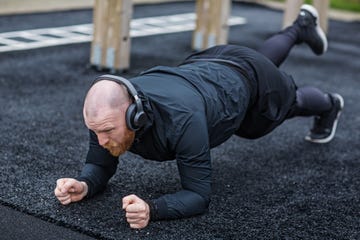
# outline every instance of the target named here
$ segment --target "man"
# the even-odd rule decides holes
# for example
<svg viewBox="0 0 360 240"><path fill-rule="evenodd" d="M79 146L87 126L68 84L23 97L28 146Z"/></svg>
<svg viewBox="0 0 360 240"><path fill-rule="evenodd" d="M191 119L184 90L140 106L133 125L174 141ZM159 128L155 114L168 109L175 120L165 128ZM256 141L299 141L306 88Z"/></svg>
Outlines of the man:
<svg viewBox="0 0 360 240"><path fill-rule="evenodd" d="M83 113L85 122L90 131L90 145L84 168L78 178L63 178L58 180L55 192L56 197L64 205L92 196L103 189L116 170L119 156L128 150L147 159L162 161L176 159L181 180L182 191L162 196L157 199L146 201L135 195L125 196L122 201L127 220L131 228L144 228L152 221L162 219L172 219L200 214L207 210L210 201L211 181L210 149L222 143L234 134L246 138L252 139L261 137L270 132L284 121L295 116L315 116L314 125L305 139L315 143L327 143L333 139L339 116L344 104L341 95L324 93L317 88L309 87L298 88L290 76L279 71L277 67L283 62L294 44L306 43L317 56L327 51L327 39L318 25L318 13L311 5L303 5L297 19L292 26L268 39L257 52L244 47L227 45L214 47L190 56L179 67L155 67L128 81L119 77L107 75L98 78L87 93L84 104Z"/></svg>

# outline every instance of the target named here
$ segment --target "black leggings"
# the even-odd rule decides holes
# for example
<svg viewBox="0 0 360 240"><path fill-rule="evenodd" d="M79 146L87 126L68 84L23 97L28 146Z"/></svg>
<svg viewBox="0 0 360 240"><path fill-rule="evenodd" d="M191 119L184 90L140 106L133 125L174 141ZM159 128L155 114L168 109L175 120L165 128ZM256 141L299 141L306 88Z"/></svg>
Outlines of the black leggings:
<svg viewBox="0 0 360 240"><path fill-rule="evenodd" d="M332 105L331 99L330 99L328 94L323 92L317 88L313 87L299 87L296 92L296 105L294 110L293 108L288 117L289 118L297 116L307 116L320 115L325 112L331 109ZM266 40L263 44L257 51L261 53L273 62L278 68L286 58L294 45L301 42L298 38L298 31L300 30L296 25L292 25L284 30Z"/></svg>

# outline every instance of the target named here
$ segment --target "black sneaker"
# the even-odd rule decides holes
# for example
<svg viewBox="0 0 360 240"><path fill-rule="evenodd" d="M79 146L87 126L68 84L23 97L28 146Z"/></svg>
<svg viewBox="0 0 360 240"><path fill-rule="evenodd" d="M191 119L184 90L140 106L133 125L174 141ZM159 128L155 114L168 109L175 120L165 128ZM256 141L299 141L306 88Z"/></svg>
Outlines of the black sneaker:
<svg viewBox="0 0 360 240"><path fill-rule="evenodd" d="M336 94L329 94L329 95L333 104L333 108L321 116L315 116L313 127L310 132L305 138L305 140L315 143L325 143L330 142L333 138L335 134L339 117L344 106L344 101L341 95L334 93Z"/></svg>
<svg viewBox="0 0 360 240"><path fill-rule="evenodd" d="M326 36L322 29L320 28L319 23L318 16L319 16L317 11L314 7L310 5L305 4L301 6L300 12L294 24L300 25L300 31L297 43L305 42L312 50L315 54L320 55L327 51L328 44Z"/></svg>

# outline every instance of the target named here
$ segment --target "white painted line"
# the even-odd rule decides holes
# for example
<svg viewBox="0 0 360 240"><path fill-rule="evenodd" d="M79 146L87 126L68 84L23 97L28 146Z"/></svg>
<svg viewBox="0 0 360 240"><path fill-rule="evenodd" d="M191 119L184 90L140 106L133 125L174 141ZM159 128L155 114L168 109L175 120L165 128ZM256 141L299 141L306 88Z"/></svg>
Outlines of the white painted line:
<svg viewBox="0 0 360 240"><path fill-rule="evenodd" d="M80 24L82 25L77 25L53 28L46 28L0 33L0 52L31 49L53 46L77 43L90 42L92 39L93 28L92 24ZM184 13L186 14L181 14L166 16L153 17L137 19L133 19L130 24L130 37L138 37L155 35L189 31L193 30L195 27L196 14L192 13ZM246 23L246 18L231 16L228 21L229 26L244 24Z"/></svg>
<svg viewBox="0 0 360 240"><path fill-rule="evenodd" d="M20 42L6 38L4 38L0 37L0 44L3 44L11 46L12 45L18 44Z"/></svg>

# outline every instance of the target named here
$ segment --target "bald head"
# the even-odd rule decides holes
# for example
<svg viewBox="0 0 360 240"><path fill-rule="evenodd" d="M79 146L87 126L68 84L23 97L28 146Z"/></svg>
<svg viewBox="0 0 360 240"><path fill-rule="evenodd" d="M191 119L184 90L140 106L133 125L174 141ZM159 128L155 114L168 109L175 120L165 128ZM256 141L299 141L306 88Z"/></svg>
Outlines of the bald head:
<svg viewBox="0 0 360 240"><path fill-rule="evenodd" d="M126 87L115 82L107 80L101 80L103 81L96 82L89 90L85 98L84 106L83 110L85 118L95 118L104 110L125 111L131 102L131 100L126 88Z"/></svg>

